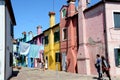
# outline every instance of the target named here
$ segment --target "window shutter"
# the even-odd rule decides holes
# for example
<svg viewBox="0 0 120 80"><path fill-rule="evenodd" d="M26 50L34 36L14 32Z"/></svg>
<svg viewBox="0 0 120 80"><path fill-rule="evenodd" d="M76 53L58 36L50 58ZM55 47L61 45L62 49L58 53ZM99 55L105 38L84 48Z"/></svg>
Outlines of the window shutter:
<svg viewBox="0 0 120 80"><path fill-rule="evenodd" d="M118 58L118 49L114 49L115 59L115 65L118 66L119 65Z"/></svg>
<svg viewBox="0 0 120 80"><path fill-rule="evenodd" d="M120 13L118 12L114 12L114 24L115 28L120 28L120 21L119 23L120 19Z"/></svg>

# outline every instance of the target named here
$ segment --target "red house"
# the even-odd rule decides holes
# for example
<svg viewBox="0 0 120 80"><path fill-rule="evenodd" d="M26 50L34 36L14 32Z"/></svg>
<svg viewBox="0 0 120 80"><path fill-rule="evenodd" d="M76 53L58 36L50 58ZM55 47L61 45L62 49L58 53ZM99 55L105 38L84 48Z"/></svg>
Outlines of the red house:
<svg viewBox="0 0 120 80"><path fill-rule="evenodd" d="M77 49L78 51L77 42L77 32L78 28L77 30L78 26L78 15L75 5L75 0L68 0L67 3L69 5L63 5L63 6L60 10L60 49L62 61L61 60L62 70L64 70L69 72L73 72L73 73L77 72Z"/></svg>

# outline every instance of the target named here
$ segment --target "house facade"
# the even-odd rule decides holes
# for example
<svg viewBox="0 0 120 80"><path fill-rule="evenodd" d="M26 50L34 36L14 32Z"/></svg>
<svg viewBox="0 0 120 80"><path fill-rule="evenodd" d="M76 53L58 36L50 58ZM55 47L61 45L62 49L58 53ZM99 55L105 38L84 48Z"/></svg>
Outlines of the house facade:
<svg viewBox="0 0 120 80"><path fill-rule="evenodd" d="M48 28L48 29L44 31L44 41L45 39L44 46L44 52L45 64L46 62L45 67L51 70L60 70L60 46L59 41L60 37L59 39L60 35L59 37L59 30L60 32L59 28L59 24L55 24L55 13L53 12L49 12L50 22L50 28Z"/></svg>
<svg viewBox="0 0 120 80"><path fill-rule="evenodd" d="M78 73L83 74L88 74L88 75L92 74L96 74L96 70L94 65L96 60L96 54L100 54L102 57L102 55L106 57L106 58L109 62L111 67L110 72L112 76L118 75L120 74L119 70L120 70L119 66L120 56L120 37L119 39L120 33L119 28L119 24L120 16L119 18L120 4L119 6L120 2L119 0L102 0L96 4L88 8L86 4L88 4L87 0L80 0L79 2L78 15L79 13L78 18L79 28L79 48L77 58L78 69Z"/></svg>
<svg viewBox="0 0 120 80"><path fill-rule="evenodd" d="M12 46L13 48L13 42L12 42L14 37L13 32L13 26L16 25L15 17L14 16L12 6L10 0L1 0L0 3L0 27L1 25L0 30L0 35L1 33L0 40L0 80L7 80L12 74L12 62L13 64L12 60L13 56L12 58L13 49Z"/></svg>
<svg viewBox="0 0 120 80"><path fill-rule="evenodd" d="M41 26L37 26L37 36L33 37L33 39L32 40L34 44L37 45L41 48L38 54L39 56L39 58L34 59L34 67L38 67L42 68L42 66L40 64L43 59L44 51L44 33L42 33L42 27Z"/></svg>
<svg viewBox="0 0 120 80"><path fill-rule="evenodd" d="M65 71L76 73L77 71L77 51L78 49L77 42L78 44L77 40L78 42L77 38L77 34L78 30L77 32L78 24L78 15L75 5L75 0L68 0L67 3L69 5L63 5L63 6L60 10L60 49L62 61L61 64L62 64L61 67L62 65L62 70Z"/></svg>

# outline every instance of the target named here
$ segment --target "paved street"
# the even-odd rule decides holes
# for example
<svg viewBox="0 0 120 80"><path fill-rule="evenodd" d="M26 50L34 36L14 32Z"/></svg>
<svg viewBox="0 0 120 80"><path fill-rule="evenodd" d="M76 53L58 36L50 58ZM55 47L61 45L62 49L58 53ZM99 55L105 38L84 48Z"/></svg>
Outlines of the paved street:
<svg viewBox="0 0 120 80"><path fill-rule="evenodd" d="M31 68L33 69L23 67L21 70L16 69L12 69L15 70L13 72L13 76L9 79L12 80L97 80L97 77L95 76L89 76L77 74L70 73L61 71L54 71L48 70L44 71L40 69L35 68ZM120 78L113 78L112 76L112 80L120 80ZM104 80L108 80L108 78L104 77Z"/></svg>

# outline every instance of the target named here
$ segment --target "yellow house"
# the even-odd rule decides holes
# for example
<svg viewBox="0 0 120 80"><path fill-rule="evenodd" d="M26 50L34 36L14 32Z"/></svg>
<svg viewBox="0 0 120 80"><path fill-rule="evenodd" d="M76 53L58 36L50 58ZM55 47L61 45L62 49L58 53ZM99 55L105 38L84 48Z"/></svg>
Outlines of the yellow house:
<svg viewBox="0 0 120 80"><path fill-rule="evenodd" d="M55 13L53 12L49 12L50 20L50 28L48 28L48 29L44 31L44 37L45 41L44 46L44 54L45 62L47 62L47 66L49 70L61 70L60 65L60 36L59 32L60 34L59 24L56 24L55 26Z"/></svg>

